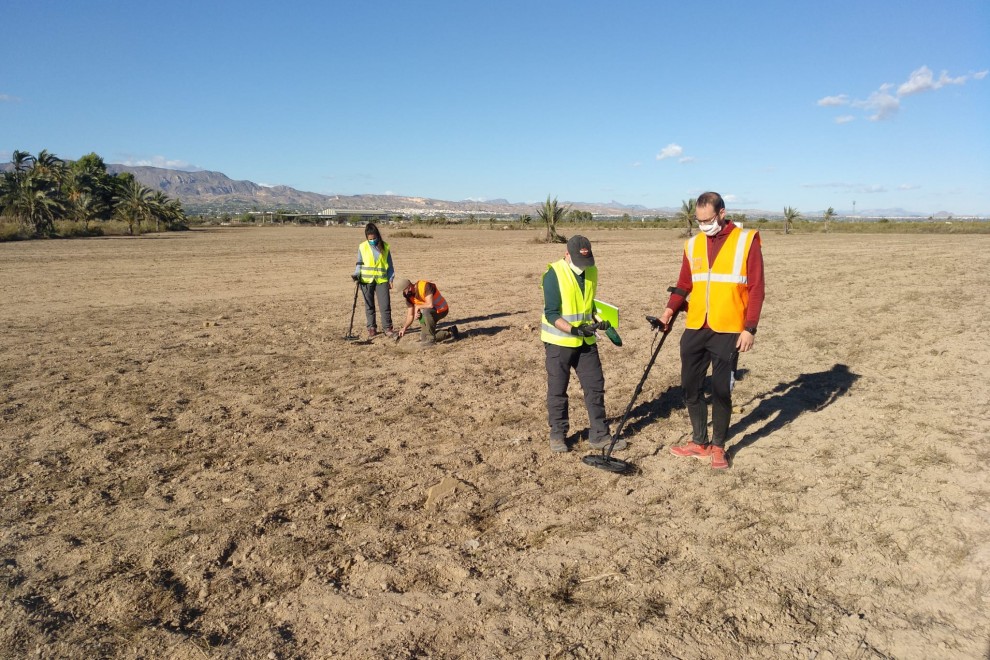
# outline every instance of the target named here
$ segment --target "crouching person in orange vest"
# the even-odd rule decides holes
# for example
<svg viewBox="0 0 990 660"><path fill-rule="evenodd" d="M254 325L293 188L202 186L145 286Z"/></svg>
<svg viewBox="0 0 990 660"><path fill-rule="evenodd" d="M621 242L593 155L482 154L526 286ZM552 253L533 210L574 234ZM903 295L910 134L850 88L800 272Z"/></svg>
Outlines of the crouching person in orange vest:
<svg viewBox="0 0 990 660"><path fill-rule="evenodd" d="M401 339L413 323L418 319L422 325L420 341L425 345L429 345L449 339L455 340L459 338L459 332L455 324L445 329L437 329L437 323L446 317L449 312L449 306L434 283L424 280L412 282L408 279L402 279L397 286L406 302L407 310L405 322L398 334Z"/></svg>

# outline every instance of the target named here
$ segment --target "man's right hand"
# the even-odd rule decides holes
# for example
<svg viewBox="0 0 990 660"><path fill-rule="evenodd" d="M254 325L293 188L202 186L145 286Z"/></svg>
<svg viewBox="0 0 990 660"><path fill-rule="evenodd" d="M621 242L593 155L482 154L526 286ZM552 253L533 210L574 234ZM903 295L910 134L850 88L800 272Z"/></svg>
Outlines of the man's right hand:
<svg viewBox="0 0 990 660"><path fill-rule="evenodd" d="M674 313L670 308L665 308L664 312L660 316L659 320L662 325L662 329L666 332L670 328L670 323Z"/></svg>
<svg viewBox="0 0 990 660"><path fill-rule="evenodd" d="M356 282L359 280L359 276L356 274L352 274L351 277L352 281Z"/></svg>
<svg viewBox="0 0 990 660"><path fill-rule="evenodd" d="M590 337L595 335L595 324L589 324L591 325L571 326L571 334L575 336L584 337Z"/></svg>

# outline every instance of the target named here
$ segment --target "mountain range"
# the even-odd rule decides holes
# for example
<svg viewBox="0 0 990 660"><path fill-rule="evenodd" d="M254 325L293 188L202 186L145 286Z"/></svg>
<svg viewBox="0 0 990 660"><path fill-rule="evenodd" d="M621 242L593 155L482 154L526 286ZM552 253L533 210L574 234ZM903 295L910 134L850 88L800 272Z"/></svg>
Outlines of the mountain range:
<svg viewBox="0 0 990 660"><path fill-rule="evenodd" d="M357 195L328 195L297 190L286 185L266 186L245 180L234 180L222 173L210 171L186 171L145 166L107 164L107 171L112 174L130 171L139 182L155 191L159 190L181 202L189 215L237 214L252 211L282 211L294 213L316 213L325 209L346 210L383 210L408 216L462 216L484 214L503 216L535 215L541 203L510 202L504 199L451 201L409 196L363 194ZM599 203L561 201L562 205L598 216L669 217L679 212L679 207L650 208L639 205L627 205L615 201ZM853 214L848 211L837 210L838 217L875 218L923 218L929 215L898 208L862 209ZM754 217L781 218L782 212L732 207L729 212ZM822 211L805 210L804 217L819 217ZM947 211L933 215L937 219L952 217ZM0 171L9 170L12 164L0 165Z"/></svg>
<svg viewBox="0 0 990 660"><path fill-rule="evenodd" d="M350 210L385 210L410 216L486 214L509 215L535 214L540 204L510 202L504 199L451 201L409 196L364 194L358 195L328 195L302 191L286 186L263 186L250 181L235 181L220 172L204 171L191 172L143 166L107 164L109 173L131 172L139 182L153 190L160 190L182 202L187 213L238 213L255 210L264 211L280 210L293 212L314 213L325 209ZM597 215L609 215L620 216L626 213L632 216L672 215L678 211L674 208L652 209L613 202L605 203L561 202L565 206Z"/></svg>

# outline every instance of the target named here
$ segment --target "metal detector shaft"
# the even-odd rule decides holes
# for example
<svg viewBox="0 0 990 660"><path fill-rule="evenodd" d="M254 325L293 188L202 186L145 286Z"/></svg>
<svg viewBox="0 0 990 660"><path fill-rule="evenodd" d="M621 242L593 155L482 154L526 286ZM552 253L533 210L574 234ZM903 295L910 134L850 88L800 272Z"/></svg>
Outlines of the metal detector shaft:
<svg viewBox="0 0 990 660"><path fill-rule="evenodd" d="M623 415L607 449L603 452L605 456L610 456L628 418L635 402L642 390L645 382L667 337L670 333L677 315L676 311L667 325L667 329L663 333L639 382L636 387L632 397Z"/></svg>
<svg viewBox="0 0 990 660"><path fill-rule="evenodd" d="M346 338L353 338L353 322L355 314L356 309L356 305L358 294L358 290L360 287L360 281L356 279L355 284L354 298L352 306L352 312L349 326Z"/></svg>

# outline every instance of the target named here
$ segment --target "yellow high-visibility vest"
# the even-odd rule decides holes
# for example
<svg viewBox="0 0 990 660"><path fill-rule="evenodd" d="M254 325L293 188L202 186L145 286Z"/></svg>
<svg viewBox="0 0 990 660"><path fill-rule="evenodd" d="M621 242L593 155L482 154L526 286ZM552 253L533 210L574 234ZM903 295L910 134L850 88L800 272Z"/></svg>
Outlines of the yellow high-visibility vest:
<svg viewBox="0 0 990 660"><path fill-rule="evenodd" d="M748 288L747 261L753 242L759 240L758 232L735 227L726 239L713 263L709 267L706 235L697 234L685 243L685 254L691 266L693 284L685 323L688 329L701 329L706 319L709 327L716 332L738 333L743 331L749 296Z"/></svg>
<svg viewBox="0 0 990 660"><path fill-rule="evenodd" d="M389 247L387 243L382 242L380 254L376 261L372 246L366 241L359 245L359 251L361 255L362 261L360 272L360 278L362 283L369 283L374 282L380 284L388 282L387 272L388 264Z"/></svg>
<svg viewBox="0 0 990 660"><path fill-rule="evenodd" d="M598 275L597 267L591 266L584 271L585 284L583 293L574 273L565 259L549 264L543 276L552 268L556 274L561 294L561 317L574 327L593 323L594 304ZM541 341L555 345L569 347L579 347L584 344L596 344L596 337L579 337L560 330L546 320L545 312L541 319Z"/></svg>

